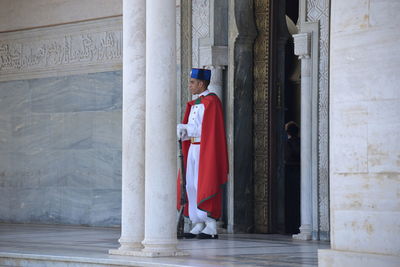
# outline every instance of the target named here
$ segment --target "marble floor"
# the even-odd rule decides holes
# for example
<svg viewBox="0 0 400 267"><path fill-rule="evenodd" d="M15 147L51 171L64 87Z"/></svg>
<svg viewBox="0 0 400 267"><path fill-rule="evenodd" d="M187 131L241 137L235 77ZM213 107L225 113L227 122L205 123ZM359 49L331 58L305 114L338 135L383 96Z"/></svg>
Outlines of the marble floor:
<svg viewBox="0 0 400 267"><path fill-rule="evenodd" d="M109 255L107 251L118 247L118 240L121 230L114 228L80 227L73 226L0 224L0 266L107 266L237 266L269 266L284 267L317 266L317 249L329 248L329 242L292 240L289 236L278 235L234 234L221 235L219 240L187 240L179 241L179 248L185 252L190 256L176 257L145 258Z"/></svg>

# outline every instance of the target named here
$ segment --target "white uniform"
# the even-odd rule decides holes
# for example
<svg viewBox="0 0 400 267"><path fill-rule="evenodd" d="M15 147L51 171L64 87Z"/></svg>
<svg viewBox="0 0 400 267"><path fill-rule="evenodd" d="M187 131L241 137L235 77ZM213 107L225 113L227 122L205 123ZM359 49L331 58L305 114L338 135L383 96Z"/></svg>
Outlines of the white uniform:
<svg viewBox="0 0 400 267"><path fill-rule="evenodd" d="M204 114L204 104L194 104L191 108L187 124L183 125L187 132L187 134L184 138L184 140L192 139L192 143L188 151L186 175L186 189L188 197L189 209L189 217L193 224L198 224L190 231L194 234L198 234L200 231L207 234L214 235L216 234L216 224L215 220L207 216L207 213L197 208L197 198L198 178L199 164L200 148L201 144L192 144L195 143L201 143L201 136L202 122ZM207 90L197 96L204 96L210 92ZM208 226L204 228L204 222Z"/></svg>

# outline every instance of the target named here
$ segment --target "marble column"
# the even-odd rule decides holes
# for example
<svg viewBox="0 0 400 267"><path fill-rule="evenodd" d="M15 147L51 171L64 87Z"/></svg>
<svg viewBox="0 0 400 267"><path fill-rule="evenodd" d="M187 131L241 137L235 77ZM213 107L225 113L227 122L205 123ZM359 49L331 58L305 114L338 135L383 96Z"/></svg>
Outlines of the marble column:
<svg viewBox="0 0 400 267"><path fill-rule="evenodd" d="M145 171L144 167L145 135L145 45L146 38L145 31L145 0L124 0L123 3L123 137L122 160L122 209L121 236L119 240L121 247L117 250L110 250L110 254L120 254L125 255L132 251L138 250L142 248L141 242L144 236L144 183Z"/></svg>
<svg viewBox="0 0 400 267"><path fill-rule="evenodd" d="M300 129L301 135L301 220L300 233L292 236L295 239L306 240L310 240L312 236L312 154L312 83L311 76L312 62L310 57L311 33L301 33L293 35L295 46L295 53L301 61L301 125Z"/></svg>
<svg viewBox="0 0 400 267"><path fill-rule="evenodd" d="M177 158L176 115L176 15L176 0L146 0L146 119L145 184L145 237L143 241L144 248L142 252L142 256L172 256L181 254L176 247L177 243L176 230L176 177L177 173L176 162Z"/></svg>

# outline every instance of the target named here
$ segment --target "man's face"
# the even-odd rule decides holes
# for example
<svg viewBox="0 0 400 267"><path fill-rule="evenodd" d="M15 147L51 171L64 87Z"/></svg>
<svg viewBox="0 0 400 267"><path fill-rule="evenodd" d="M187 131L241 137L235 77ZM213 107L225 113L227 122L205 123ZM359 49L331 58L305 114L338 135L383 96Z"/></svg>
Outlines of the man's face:
<svg viewBox="0 0 400 267"><path fill-rule="evenodd" d="M205 89L204 82L203 82L200 80L194 78L190 78L189 85L190 92L194 95L202 93Z"/></svg>

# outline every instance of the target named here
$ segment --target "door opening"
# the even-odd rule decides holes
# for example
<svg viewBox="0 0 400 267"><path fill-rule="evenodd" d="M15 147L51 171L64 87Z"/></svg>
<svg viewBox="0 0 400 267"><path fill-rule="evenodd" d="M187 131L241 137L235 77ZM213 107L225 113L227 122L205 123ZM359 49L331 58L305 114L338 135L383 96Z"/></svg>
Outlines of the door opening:
<svg viewBox="0 0 400 267"><path fill-rule="evenodd" d="M274 148L275 156L274 164L275 174L272 178L271 194L272 196L272 205L271 214L272 218L273 232L284 234L293 234L298 233L300 225L300 140L298 135L300 123L300 66L297 58L294 54L294 45L292 35L297 33L296 23L298 19L299 9L299 0L287 0L285 1L274 1L273 16L272 52L276 54L272 59L272 80L274 85L272 89L276 92L273 107L273 113L274 121L273 125L276 144Z"/></svg>

